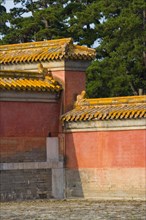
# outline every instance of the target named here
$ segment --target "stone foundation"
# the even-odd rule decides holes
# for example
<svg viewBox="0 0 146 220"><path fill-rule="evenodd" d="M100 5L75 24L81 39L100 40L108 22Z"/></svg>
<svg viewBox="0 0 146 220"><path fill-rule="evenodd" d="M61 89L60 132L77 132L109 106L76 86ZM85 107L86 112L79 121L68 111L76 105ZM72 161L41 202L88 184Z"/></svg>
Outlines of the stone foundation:
<svg viewBox="0 0 146 220"><path fill-rule="evenodd" d="M87 198L102 199L144 199L145 201L146 190L145 186L146 182L145 177L145 169L143 168L124 168L106 169L102 169L91 168L87 169L66 169L65 175L66 177L66 198L79 197Z"/></svg>
<svg viewBox="0 0 146 220"><path fill-rule="evenodd" d="M26 169L22 170L2 170L0 176L1 174L0 189L0 196L1 201L17 200L34 199L38 199L49 198L52 196L52 192L51 169Z"/></svg>
<svg viewBox="0 0 146 220"><path fill-rule="evenodd" d="M59 199L64 197L64 175L63 162L59 160L58 137L51 137L46 139L44 144L44 138L28 138L24 140L20 138L16 138L7 140L3 140L2 144L3 148L1 155L4 156L4 152L8 152L6 153L10 156L9 162L0 163L0 197L1 201L17 200L36 199L55 198ZM5 141L10 144L5 150L4 145ZM39 161L42 155L41 151L44 152L44 157L42 157L42 162ZM45 148L40 146L47 145ZM10 145L14 144L11 148ZM21 159L23 160L17 163ZM20 154L22 157L19 158ZM27 151L27 156L25 155ZM32 159L29 161L30 157ZM39 146L38 148L35 146Z"/></svg>
<svg viewBox="0 0 146 220"><path fill-rule="evenodd" d="M1 163L0 166L0 197L1 201L18 200L33 199L56 198L63 198L63 186L64 181L63 170L63 163L58 161L50 161L46 162L38 162L16 163Z"/></svg>

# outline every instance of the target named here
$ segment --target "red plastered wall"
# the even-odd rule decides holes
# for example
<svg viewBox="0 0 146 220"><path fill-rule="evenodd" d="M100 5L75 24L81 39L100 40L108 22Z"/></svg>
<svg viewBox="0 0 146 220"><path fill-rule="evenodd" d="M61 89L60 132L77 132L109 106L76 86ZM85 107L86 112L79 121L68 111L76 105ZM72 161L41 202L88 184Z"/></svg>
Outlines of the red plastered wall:
<svg viewBox="0 0 146 220"><path fill-rule="evenodd" d="M44 137L1 137L0 140L0 161L3 162L23 162L42 161L46 161L46 138Z"/></svg>
<svg viewBox="0 0 146 220"><path fill-rule="evenodd" d="M104 168L109 167L107 168L122 167L145 167L146 153L146 144L145 142L146 138L146 134L145 130L132 130L128 131L112 131L90 132L66 133L66 168Z"/></svg>
<svg viewBox="0 0 146 220"><path fill-rule="evenodd" d="M58 103L47 103L15 102L1 102L0 105L0 136L3 137L24 137L22 136L31 137L44 137L48 136L48 133L51 132L56 136L58 131L59 118L59 114L60 108Z"/></svg>
<svg viewBox="0 0 146 220"><path fill-rule="evenodd" d="M73 102L73 105L76 100L76 96L79 94L84 90L85 90L85 72L79 72L71 71L69 72L70 71L66 72L66 79L65 96L65 111L66 111L72 110L73 106L72 104Z"/></svg>
<svg viewBox="0 0 146 220"><path fill-rule="evenodd" d="M53 72L52 73L54 78L60 82L63 86L64 90L63 99L64 99L63 104L64 104L63 109L64 107L64 112L66 112L72 109L73 109L74 102L76 101L76 96L82 92L84 89L85 91L85 84L86 80L85 76L85 72L79 71L55 71Z"/></svg>

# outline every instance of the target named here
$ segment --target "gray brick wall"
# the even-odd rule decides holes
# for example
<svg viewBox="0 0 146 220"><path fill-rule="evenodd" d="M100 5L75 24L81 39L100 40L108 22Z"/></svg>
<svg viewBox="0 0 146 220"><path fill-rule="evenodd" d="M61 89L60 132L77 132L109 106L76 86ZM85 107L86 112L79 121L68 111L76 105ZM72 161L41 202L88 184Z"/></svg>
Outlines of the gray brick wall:
<svg viewBox="0 0 146 220"><path fill-rule="evenodd" d="M31 169L27 170L1 170L0 173L0 197L1 201L17 200L34 199L38 199L51 198L52 186L52 173L51 169Z"/></svg>

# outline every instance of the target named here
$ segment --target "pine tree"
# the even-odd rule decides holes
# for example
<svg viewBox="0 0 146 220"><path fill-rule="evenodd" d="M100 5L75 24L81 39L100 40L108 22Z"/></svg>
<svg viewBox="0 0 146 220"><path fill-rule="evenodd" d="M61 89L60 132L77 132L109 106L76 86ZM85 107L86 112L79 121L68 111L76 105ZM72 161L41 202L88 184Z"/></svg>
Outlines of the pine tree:
<svg viewBox="0 0 146 220"><path fill-rule="evenodd" d="M75 41L82 45L92 46L94 42L95 41L96 41L98 36L95 27L98 23L99 25L100 15L100 11L97 5L96 1L91 0L73 1L75 0L69 2L65 9L66 13L67 11L68 27L68 31Z"/></svg>
<svg viewBox="0 0 146 220"><path fill-rule="evenodd" d="M66 26L63 22L63 13L64 5L66 2L66 0L62 1L42 0L35 1L31 0L14 0L15 4L21 3L22 7L15 7L9 11L11 12L7 14L7 19L9 22L10 26L6 34L3 39L2 38L1 44L8 43L15 43L26 42L43 40L48 39L52 39L62 37L64 37L66 30Z"/></svg>
<svg viewBox="0 0 146 220"><path fill-rule="evenodd" d="M2 5L4 2L4 0L0 0L0 35L4 35L2 34L6 33L7 28L6 21L7 21L5 16L6 14L6 8Z"/></svg>
<svg viewBox="0 0 146 220"><path fill-rule="evenodd" d="M143 93L146 85L145 76L146 78L146 19L146 4L145 0L74 0L14 0L15 4L21 3L21 7L15 7L11 9L10 13L6 13L5 10L1 10L0 23L2 24L0 28L0 33L2 37L0 44L4 44L26 42L52 39L66 37L72 37L78 44L90 46L92 47L95 42L99 42L96 48L97 54L97 58L90 66L87 71L87 92L89 97L104 97L113 96L136 95L139 93L139 89L143 89Z"/></svg>
<svg viewBox="0 0 146 220"><path fill-rule="evenodd" d="M99 12L96 6L95 1L91 0L81 0L83 1L75 0L59 0L55 1L51 0L13 0L16 5L21 3L21 7L16 7L10 10L10 13L7 13L7 19L10 25L10 26L2 41L0 43L14 43L34 41L42 40L47 39L51 39L65 37L72 37L77 43L89 46L93 44L97 37L96 29L94 28L100 17Z"/></svg>
<svg viewBox="0 0 146 220"><path fill-rule="evenodd" d="M143 89L143 93L146 85L145 77L146 71L145 43L146 35L146 18L145 14L146 8L146 4L144 0L104 0L97 3L100 8L102 13L103 18L103 22L96 26L99 38L101 39L100 47L97 47L97 59L88 70L87 79L88 77L87 86L88 95L91 96L97 97L133 95L137 95L139 93L139 89Z"/></svg>

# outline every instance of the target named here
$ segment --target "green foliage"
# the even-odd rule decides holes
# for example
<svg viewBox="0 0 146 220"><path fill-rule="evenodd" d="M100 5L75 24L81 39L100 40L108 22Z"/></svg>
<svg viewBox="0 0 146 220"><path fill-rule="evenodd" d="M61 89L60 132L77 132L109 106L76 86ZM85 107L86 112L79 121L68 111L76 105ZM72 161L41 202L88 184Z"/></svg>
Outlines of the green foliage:
<svg viewBox="0 0 146 220"><path fill-rule="evenodd" d="M0 35L6 33L7 27L5 23L6 23L5 16L6 12L6 8L1 4L5 1L0 0Z"/></svg>
<svg viewBox="0 0 146 220"><path fill-rule="evenodd" d="M8 14L0 3L0 33L2 37L0 44L4 44L24 42L37 41L48 39L53 39L67 37L72 37L75 41L82 45L95 46L97 53L97 57L87 70L87 92L89 97L104 97L115 96L136 95L141 87L144 91L146 84L145 78L146 68L146 4L145 0L81 0L55 0L14 0L15 5L21 4L21 7L14 7ZM98 41L98 45L94 43Z"/></svg>
<svg viewBox="0 0 146 220"><path fill-rule="evenodd" d="M97 38L98 37L96 29L95 28L94 29L95 25L99 24L100 15L100 11L99 10L96 6L96 1L72 1L71 3L66 6L65 10L67 11L68 23L69 27L68 28L68 32L73 36L74 40L78 42L82 45L85 44L83 45L91 46Z"/></svg>
<svg viewBox="0 0 146 220"><path fill-rule="evenodd" d="M98 34L101 40L99 47L97 47L97 56L98 60L90 66L87 72L87 92L90 97L94 96L95 97L137 95L140 88L144 91L146 87L145 75L146 73L146 62L145 51L146 41L145 43L146 35L146 17L144 17L144 12L146 12L146 4L144 0L126 0L122 1L118 0L106 0L104 1L99 1L98 4L102 13L104 19L103 22L96 26ZM96 74L96 79L92 79L91 74ZM97 80L100 83L96 83Z"/></svg>
<svg viewBox="0 0 146 220"><path fill-rule="evenodd" d="M64 8L62 3L67 1L57 1L43 0L39 1L25 0L14 0L15 4L20 3L21 3L22 7L16 7L12 9L11 9L10 13L6 14L7 18L7 22L8 21L10 25L4 37L1 41L0 43L2 44L9 43L15 43L44 40L47 39L51 39L64 37L65 34L67 29L65 24L63 22L64 17L63 16L63 12Z"/></svg>

